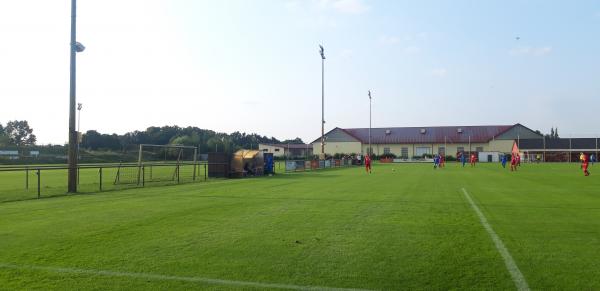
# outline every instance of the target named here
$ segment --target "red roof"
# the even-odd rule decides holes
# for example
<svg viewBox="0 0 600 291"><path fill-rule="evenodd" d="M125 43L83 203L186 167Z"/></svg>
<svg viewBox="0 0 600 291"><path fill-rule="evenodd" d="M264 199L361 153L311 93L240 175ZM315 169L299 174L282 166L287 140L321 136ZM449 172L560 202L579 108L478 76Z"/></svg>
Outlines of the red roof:
<svg viewBox="0 0 600 291"><path fill-rule="evenodd" d="M371 143L376 144L431 143L468 143L469 141L473 143L486 143L515 126L516 125L493 125L491 126L453 126L431 127L405 127L371 128ZM348 129L341 129L363 143L368 143L369 139L369 128L350 128Z"/></svg>

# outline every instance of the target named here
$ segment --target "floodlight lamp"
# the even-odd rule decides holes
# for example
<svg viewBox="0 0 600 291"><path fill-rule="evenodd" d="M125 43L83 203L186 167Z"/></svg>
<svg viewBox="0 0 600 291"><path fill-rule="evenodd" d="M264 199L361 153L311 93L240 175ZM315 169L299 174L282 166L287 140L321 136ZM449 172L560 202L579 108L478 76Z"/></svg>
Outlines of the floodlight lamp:
<svg viewBox="0 0 600 291"><path fill-rule="evenodd" d="M76 42L74 45L74 47L75 51L79 53L84 51L85 50L85 46L79 42Z"/></svg>
<svg viewBox="0 0 600 291"><path fill-rule="evenodd" d="M324 53L324 47L321 45L319 45L320 49L320 51L319 51L321 55L322 59L326 59Z"/></svg>

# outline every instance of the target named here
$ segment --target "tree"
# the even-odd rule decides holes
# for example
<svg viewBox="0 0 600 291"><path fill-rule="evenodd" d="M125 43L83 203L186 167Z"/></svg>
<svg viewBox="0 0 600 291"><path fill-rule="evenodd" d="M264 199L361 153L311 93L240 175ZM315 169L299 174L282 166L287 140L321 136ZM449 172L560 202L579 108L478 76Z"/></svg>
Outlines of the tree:
<svg viewBox="0 0 600 291"><path fill-rule="evenodd" d="M124 146L119 136L115 134L110 135L106 134L101 134L94 130L88 130L83 136L81 146L93 150L102 149L109 150L113 150L115 151L122 150Z"/></svg>
<svg viewBox="0 0 600 291"><path fill-rule="evenodd" d="M5 146L9 145L10 141L8 137L5 132L4 128L1 123L0 126L0 146Z"/></svg>
<svg viewBox="0 0 600 291"><path fill-rule="evenodd" d="M188 135L178 136L171 139L170 144L173 145L195 146L197 146L198 145L200 141L200 137L197 133L193 132L192 134Z"/></svg>
<svg viewBox="0 0 600 291"><path fill-rule="evenodd" d="M282 141L283 144L304 144L303 140L301 138L297 137L294 139L290 139Z"/></svg>
<svg viewBox="0 0 600 291"><path fill-rule="evenodd" d="M9 121L6 126L4 130L9 139L10 143L14 144L19 148L30 145L34 145L36 141L36 137L33 133L33 129L31 128L26 120L20 121L16 120L14 121Z"/></svg>

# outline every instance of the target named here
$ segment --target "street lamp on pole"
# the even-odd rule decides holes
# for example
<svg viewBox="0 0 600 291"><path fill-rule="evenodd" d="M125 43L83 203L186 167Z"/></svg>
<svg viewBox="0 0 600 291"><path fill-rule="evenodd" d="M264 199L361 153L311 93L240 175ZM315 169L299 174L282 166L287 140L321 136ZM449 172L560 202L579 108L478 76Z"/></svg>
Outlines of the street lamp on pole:
<svg viewBox="0 0 600 291"><path fill-rule="evenodd" d="M319 45L320 49L320 53L322 61L322 125L321 146L321 159L325 159L325 153L324 149L325 149L324 128L325 121L324 118L324 59L325 61L324 47L321 45Z"/></svg>
<svg viewBox="0 0 600 291"><path fill-rule="evenodd" d="M78 157L77 144L78 135L75 129L76 91L76 54L85 50L85 46L76 41L76 0L71 0L71 21L70 44L70 92L69 115L69 136L68 159L69 168L68 173L68 192L73 193L77 192L77 168L78 164L77 157Z"/></svg>
<svg viewBox="0 0 600 291"><path fill-rule="evenodd" d="M368 131L369 137L368 135L369 147L367 153L368 153L370 157L372 154L371 135L372 122L371 113L371 107L372 99L371 92L369 89L368 93L369 101L369 133Z"/></svg>

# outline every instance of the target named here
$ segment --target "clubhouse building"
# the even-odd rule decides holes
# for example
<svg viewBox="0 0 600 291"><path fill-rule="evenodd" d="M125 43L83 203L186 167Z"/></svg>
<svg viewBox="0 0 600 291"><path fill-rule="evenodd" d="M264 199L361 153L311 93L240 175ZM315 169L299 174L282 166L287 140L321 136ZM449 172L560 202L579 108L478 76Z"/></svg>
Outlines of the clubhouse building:
<svg viewBox="0 0 600 291"><path fill-rule="evenodd" d="M313 156L313 146L308 144L259 144L259 151L266 153L272 153L276 157L301 158L307 158Z"/></svg>
<svg viewBox="0 0 600 291"><path fill-rule="evenodd" d="M335 128L325 134L325 153L329 155L340 154L365 154L369 152L369 136L371 143L371 152L376 155L393 154L397 157L406 159L425 155L438 154L456 157L460 153L510 153L515 142L524 139L532 140L543 139L543 135L520 124L512 125L462 126L414 127L401 127L371 128L369 135L369 128ZM312 142L313 154L321 154L321 137Z"/></svg>

